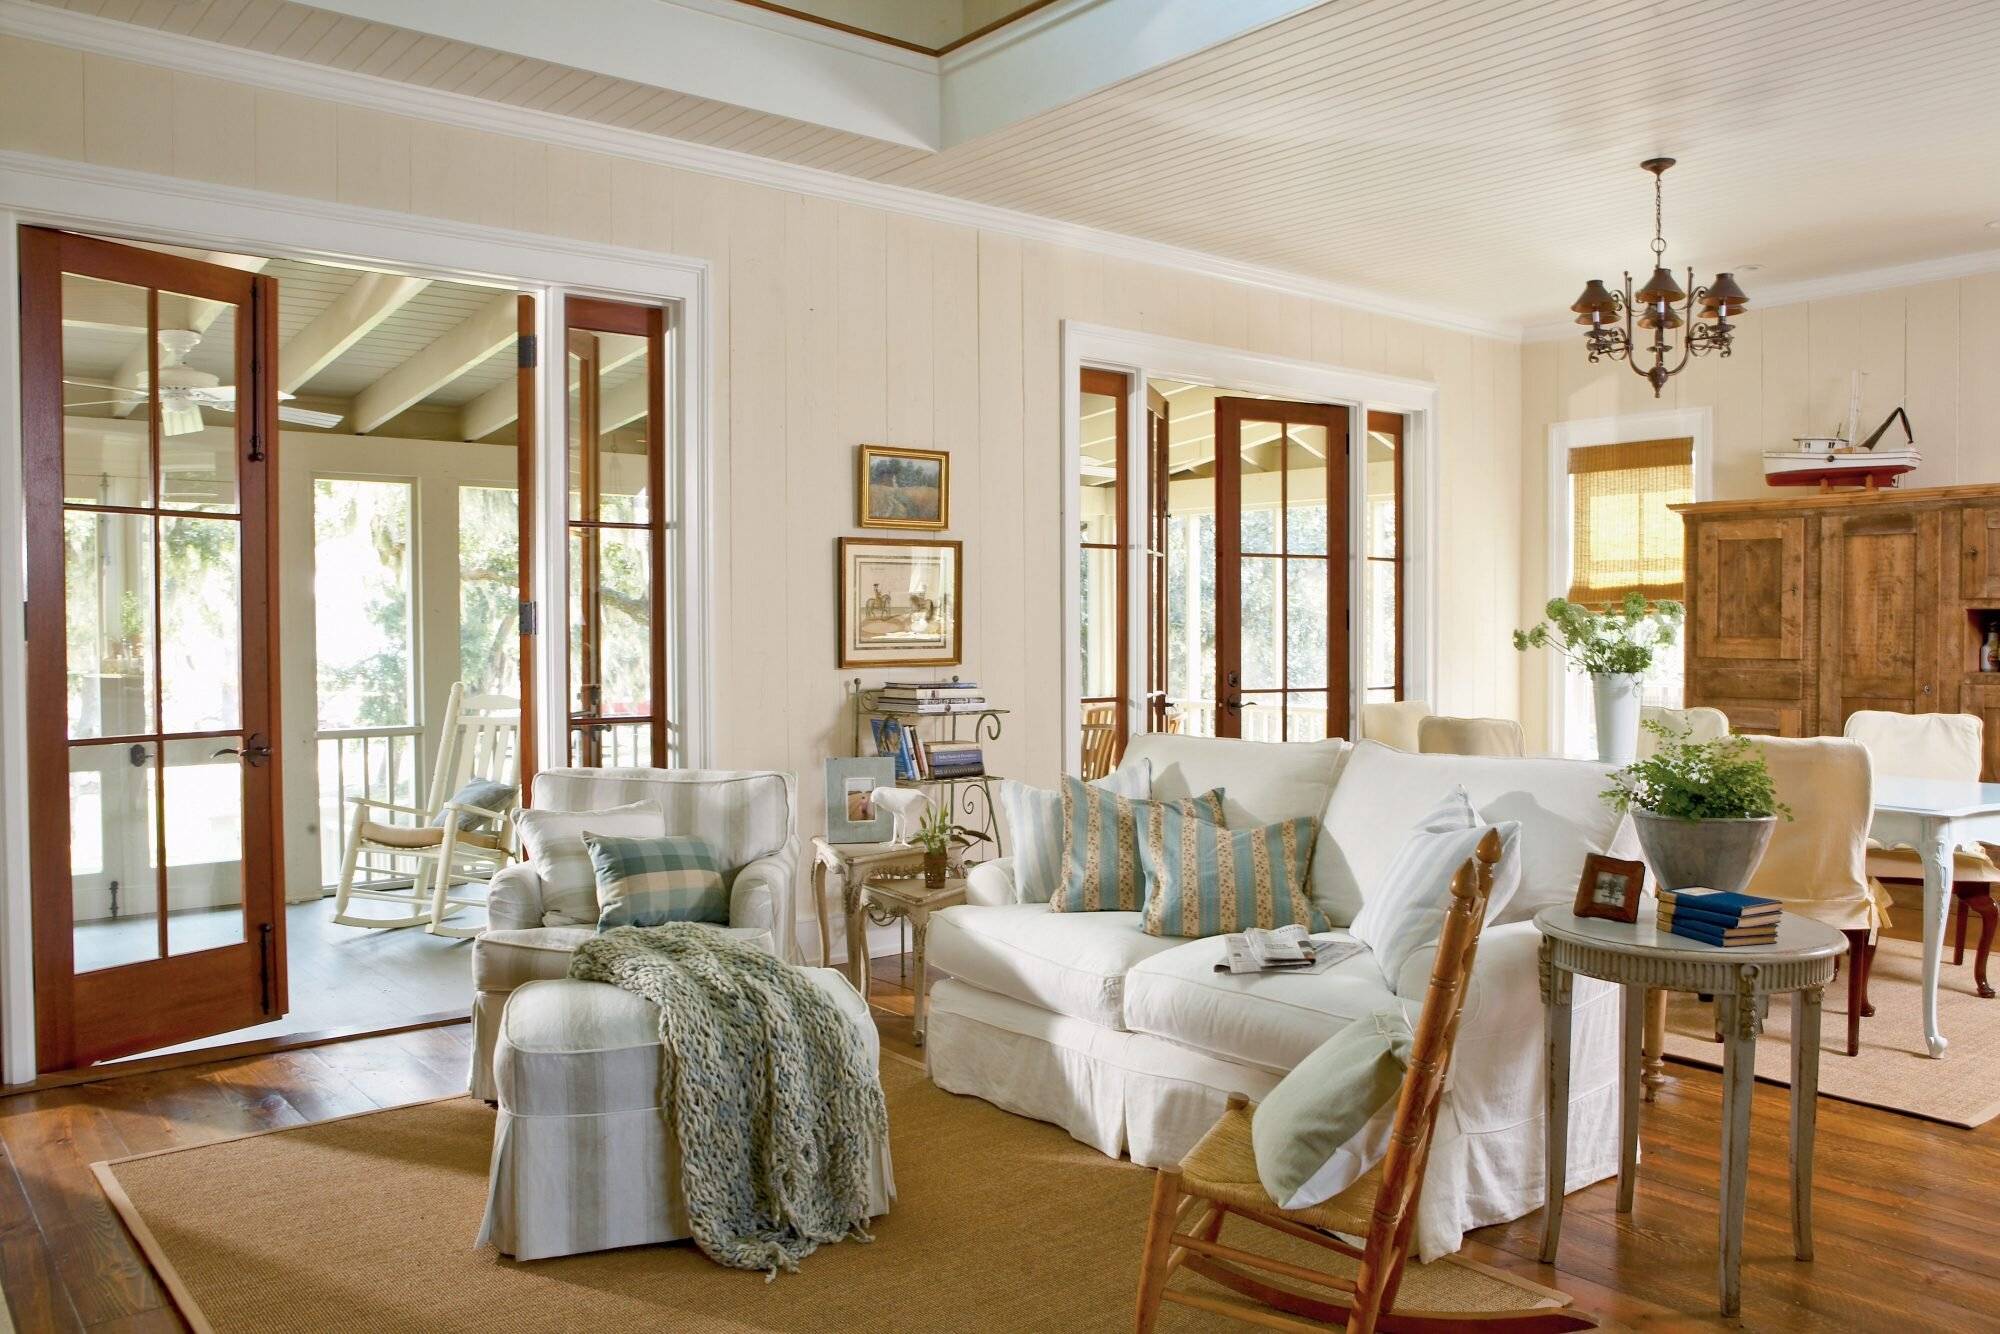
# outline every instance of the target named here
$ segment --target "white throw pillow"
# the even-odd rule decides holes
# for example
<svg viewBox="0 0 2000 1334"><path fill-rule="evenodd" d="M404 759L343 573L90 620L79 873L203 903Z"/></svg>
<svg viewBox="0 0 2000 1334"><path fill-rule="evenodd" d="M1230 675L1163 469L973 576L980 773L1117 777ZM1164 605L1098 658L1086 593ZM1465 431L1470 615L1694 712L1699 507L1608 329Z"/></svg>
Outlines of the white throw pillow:
<svg viewBox="0 0 2000 1334"><path fill-rule="evenodd" d="M1512 819L1521 823L1521 887L1502 915L1489 919L1494 924L1530 920L1541 907L1572 903L1585 856L1595 852L1633 860L1640 856L1630 819L1600 799L1614 767L1591 761L1533 757L1476 757L1400 752L1373 742L1356 742L1334 789L1313 854L1312 891L1315 902L1335 925L1349 924L1375 890L1407 831L1435 804L1436 796L1454 784L1465 787L1477 818L1491 825Z"/></svg>
<svg viewBox="0 0 2000 1334"><path fill-rule="evenodd" d="M1393 991L1410 955L1438 942L1451 896L1450 887L1455 873L1473 854L1489 829L1498 829L1502 841L1500 861L1496 864L1485 917L1490 923L1504 910L1521 885L1520 823L1512 820L1489 826L1477 821L1464 787L1456 787L1412 831L1350 925L1353 938L1369 946L1385 981Z"/></svg>
<svg viewBox="0 0 2000 1334"><path fill-rule="evenodd" d="M1012 840L1017 903L1049 902L1063 882L1063 871L1061 862L1063 830L1060 789L1037 788L1015 780L1004 780L1000 786L1000 803L1007 820ZM1150 800L1152 788L1150 761L1142 759L1125 765L1091 784L1114 795L1134 800Z"/></svg>
<svg viewBox="0 0 2000 1334"><path fill-rule="evenodd" d="M600 909L594 868L583 835L588 834L635 838L658 838L668 833L664 811L652 803L642 802L597 811L518 810L514 818L520 846L543 884L544 926L595 925Z"/></svg>

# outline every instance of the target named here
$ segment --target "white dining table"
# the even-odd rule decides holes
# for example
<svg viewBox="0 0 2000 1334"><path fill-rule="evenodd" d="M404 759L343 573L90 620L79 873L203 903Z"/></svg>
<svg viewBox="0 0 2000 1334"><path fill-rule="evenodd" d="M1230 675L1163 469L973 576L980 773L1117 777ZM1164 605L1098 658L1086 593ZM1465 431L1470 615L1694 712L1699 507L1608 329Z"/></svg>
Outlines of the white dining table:
<svg viewBox="0 0 2000 1334"><path fill-rule="evenodd" d="M1907 845L1917 850L1924 868L1922 987L1922 1026L1930 1057L1943 1058L1949 1044L1938 1028L1938 995L1944 935L1952 897L1953 855L1958 845L1983 841L2000 842L2000 784L1876 775L1874 782L1871 836L1884 845Z"/></svg>

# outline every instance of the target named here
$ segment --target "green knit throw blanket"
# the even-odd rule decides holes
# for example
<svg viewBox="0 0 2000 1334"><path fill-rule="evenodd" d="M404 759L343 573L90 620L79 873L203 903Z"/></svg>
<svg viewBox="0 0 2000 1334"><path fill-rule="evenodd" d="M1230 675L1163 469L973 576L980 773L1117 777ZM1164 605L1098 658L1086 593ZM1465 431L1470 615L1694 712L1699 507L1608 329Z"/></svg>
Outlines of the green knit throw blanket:
<svg viewBox="0 0 2000 1334"><path fill-rule="evenodd" d="M888 1122L884 1094L851 1021L801 970L706 926L677 922L659 927L622 926L588 940L575 951L569 977L614 985L649 1000L658 1008L663 1057L661 1107L679 1146L683 1189L693 1237L704 1253L724 1266L767 1271L767 1281L828 1243L851 1237L868 1241L869 1169Z"/></svg>

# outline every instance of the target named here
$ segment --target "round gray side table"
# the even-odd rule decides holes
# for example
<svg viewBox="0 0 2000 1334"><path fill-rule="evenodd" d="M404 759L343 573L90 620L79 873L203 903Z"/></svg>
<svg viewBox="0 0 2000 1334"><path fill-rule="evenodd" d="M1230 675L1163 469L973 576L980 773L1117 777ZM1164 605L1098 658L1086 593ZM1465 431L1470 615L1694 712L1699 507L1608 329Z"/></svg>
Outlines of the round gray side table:
<svg viewBox="0 0 2000 1334"><path fill-rule="evenodd" d="M1621 987L1619 1213L1632 1211L1635 1185L1645 999L1648 988L1714 995L1724 1050L1719 1241L1720 1310L1727 1316L1738 1314L1755 1044L1770 995L1790 993L1792 998L1791 1169L1793 1235L1796 1259L1811 1260L1811 1194L1822 993L1848 943L1840 931L1789 913L1782 916L1775 946L1719 948L1656 929L1650 897L1635 924L1577 917L1568 907L1545 907L1533 919L1540 934L1540 979L1545 1018L1547 1191L1541 1261L1553 1264L1559 1242L1566 1177L1572 986L1577 975L1613 982Z"/></svg>

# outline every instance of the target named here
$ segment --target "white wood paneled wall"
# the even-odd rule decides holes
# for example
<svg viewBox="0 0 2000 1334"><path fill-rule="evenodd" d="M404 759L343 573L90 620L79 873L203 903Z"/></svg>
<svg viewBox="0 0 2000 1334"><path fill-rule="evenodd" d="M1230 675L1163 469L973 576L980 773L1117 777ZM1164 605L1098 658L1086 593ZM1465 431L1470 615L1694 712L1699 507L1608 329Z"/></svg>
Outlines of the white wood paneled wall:
<svg viewBox="0 0 2000 1334"><path fill-rule="evenodd" d="M1906 404L1924 463L1902 482L1909 487L2000 481L2000 377L1990 369L2000 363L2000 274L1989 274L1760 310L1753 304L1729 358L1701 357L1670 382L1660 400L1623 364L1589 365L1579 337L1527 344L1522 350L1523 531L1528 537L1520 565L1523 606L1535 608L1554 595L1547 587L1548 427L1555 422L1676 409L1712 409L1714 499L1736 499L1772 494L1763 482L1762 451L1787 445L1794 436L1844 427L1853 371L1865 372L1861 430L1870 432L1899 404ZM1530 735L1540 735L1549 709L1543 672L1523 673L1523 721Z"/></svg>
<svg viewBox="0 0 2000 1334"><path fill-rule="evenodd" d="M1441 388L1438 523L1439 692L1432 705L1450 713L1513 715L1519 698L1519 666L1506 634L1520 618L1523 472L1520 347L1136 262L651 165L172 73L24 41L0 38L0 147L702 258L713 266L717 763L797 772L804 831L823 826L821 760L851 746L835 652L833 542L853 529L854 445L864 441L938 446L954 455L953 532L966 550L966 674L1015 712L989 761L997 771L1050 783L1060 768L1059 331L1064 318L1435 382Z"/></svg>

